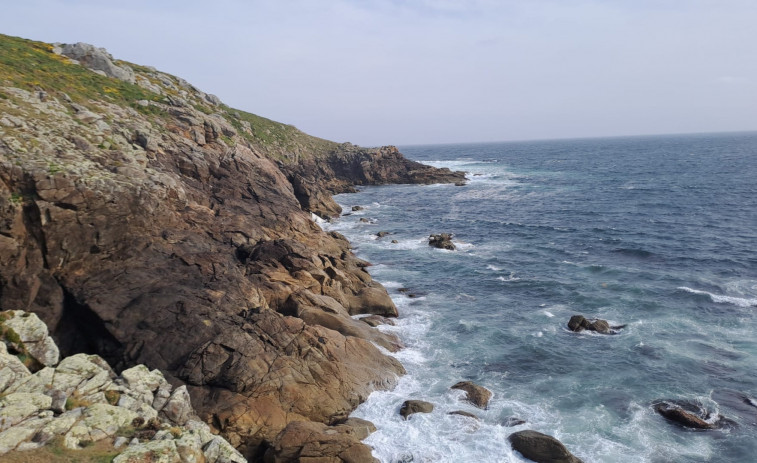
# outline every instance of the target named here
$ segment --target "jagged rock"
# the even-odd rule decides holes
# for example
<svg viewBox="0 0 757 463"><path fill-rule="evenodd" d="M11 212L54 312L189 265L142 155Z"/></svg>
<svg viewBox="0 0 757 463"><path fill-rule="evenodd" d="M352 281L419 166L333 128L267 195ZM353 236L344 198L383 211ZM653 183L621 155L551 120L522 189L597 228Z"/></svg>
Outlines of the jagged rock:
<svg viewBox="0 0 757 463"><path fill-rule="evenodd" d="M4 431L22 422L33 415L37 415L43 410L49 409L52 402L50 397L40 393L30 393L16 392L5 395L0 400L0 431Z"/></svg>
<svg viewBox="0 0 757 463"><path fill-rule="evenodd" d="M211 441L204 445L203 449L203 453L207 462L210 463L245 463L248 461L238 451L222 438L218 437L214 437Z"/></svg>
<svg viewBox="0 0 757 463"><path fill-rule="evenodd" d="M8 318L2 323L5 327L10 328L18 335L26 350L30 354L41 364L45 366L53 366L57 364L59 360L59 352L58 348L52 339L48 334L48 329L44 322L39 319L36 314L19 311L8 311L2 313Z"/></svg>
<svg viewBox="0 0 757 463"><path fill-rule="evenodd" d="M554 438L545 434L530 430L524 430L512 434L507 438L511 444L513 449L519 452L526 458L539 463L582 463L582 461L570 453L561 442Z"/></svg>
<svg viewBox="0 0 757 463"><path fill-rule="evenodd" d="M626 325L616 326L610 326L607 321L599 319L592 319L590 320L581 315L573 315L568 323L568 327L571 331L580 332L585 330L592 331L602 334L617 334L618 330L622 329Z"/></svg>
<svg viewBox="0 0 757 463"><path fill-rule="evenodd" d="M348 433L338 427L330 427L322 423L306 422L292 422L277 436L272 447L266 453L264 461L268 463L293 463L310 461L328 463L370 463L379 461L372 457L370 447L359 442L355 436Z"/></svg>
<svg viewBox="0 0 757 463"><path fill-rule="evenodd" d="M445 232L440 234L433 234L429 236L429 240L428 242L430 246L441 249L452 250L456 249L455 245L451 242L453 235Z"/></svg>
<svg viewBox="0 0 757 463"><path fill-rule="evenodd" d="M181 386L175 390L161 411L167 419L180 426L185 424L191 417L193 413L190 396L188 394L186 386Z"/></svg>
<svg viewBox="0 0 757 463"><path fill-rule="evenodd" d="M419 400L406 400L402 405L400 409L399 413L406 421L410 415L417 413L431 413L434 408L433 404L425 401Z"/></svg>
<svg viewBox="0 0 757 463"><path fill-rule="evenodd" d="M461 381L450 387L454 389L462 390L466 392L465 400L480 408L485 409L487 408L489 400L492 395L491 391L470 381Z"/></svg>
<svg viewBox="0 0 757 463"><path fill-rule="evenodd" d="M0 342L0 394L4 393L9 387L23 379L31 376L31 374L24 364L14 355L8 353L6 345L2 342Z"/></svg>
<svg viewBox="0 0 757 463"><path fill-rule="evenodd" d="M134 72L129 66L118 66L113 63L111 55L103 48L97 48L92 45L80 42L75 44L64 44L61 48L61 54L77 61L84 66L94 71L102 71L106 76L116 78L131 83L135 83L135 77Z"/></svg>

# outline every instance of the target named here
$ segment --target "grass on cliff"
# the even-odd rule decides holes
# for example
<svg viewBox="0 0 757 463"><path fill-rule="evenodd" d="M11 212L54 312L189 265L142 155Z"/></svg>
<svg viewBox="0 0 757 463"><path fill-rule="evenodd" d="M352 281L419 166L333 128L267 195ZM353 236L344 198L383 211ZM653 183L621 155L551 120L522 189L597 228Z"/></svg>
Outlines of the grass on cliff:
<svg viewBox="0 0 757 463"><path fill-rule="evenodd" d="M269 155L276 159L287 163L296 162L302 159L312 158L314 154L327 152L336 148L338 143L308 135L291 125L280 123L245 111L234 109L224 105L225 115L237 131L241 135L254 145L262 149ZM243 128L242 121L250 124L252 135L248 135Z"/></svg>
<svg viewBox="0 0 757 463"><path fill-rule="evenodd" d="M65 448L62 444L62 439L59 438L39 449L24 451L12 451L6 454L0 455L0 463L110 463L120 452L114 448L108 439L97 442L83 448L75 450Z"/></svg>
<svg viewBox="0 0 757 463"><path fill-rule="evenodd" d="M21 88L30 91L44 91L58 96L65 93L75 102L84 104L91 99L99 99L138 109L145 109L134 103L139 100L159 100L163 98L134 84L132 84L97 74L79 65L70 63L68 58L54 54L50 44L23 39L0 34L0 85Z"/></svg>

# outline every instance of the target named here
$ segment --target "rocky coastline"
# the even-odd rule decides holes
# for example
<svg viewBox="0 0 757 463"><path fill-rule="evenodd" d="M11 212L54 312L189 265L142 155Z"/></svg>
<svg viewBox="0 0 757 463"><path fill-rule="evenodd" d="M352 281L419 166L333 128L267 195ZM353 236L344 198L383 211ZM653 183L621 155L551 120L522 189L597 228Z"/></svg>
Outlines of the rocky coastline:
<svg viewBox="0 0 757 463"><path fill-rule="evenodd" d="M465 174L427 166L405 159L395 147L363 148L309 137L295 128L234 109L178 78L151 68L114 60L106 51L86 44L53 45L0 35L0 311L25 311L41 318L64 358L96 354L113 384L138 365L160 373L172 391L184 391L199 422L250 461L371 461L370 448L359 442L371 425L348 420L349 413L374 390L392 387L405 369L378 348L400 349L400 341L351 316L361 313L394 318L398 312L387 292L367 271L368 263L355 257L343 235L324 232L311 218L311 213L327 219L341 212L331 195L365 185L392 183L461 183Z"/></svg>

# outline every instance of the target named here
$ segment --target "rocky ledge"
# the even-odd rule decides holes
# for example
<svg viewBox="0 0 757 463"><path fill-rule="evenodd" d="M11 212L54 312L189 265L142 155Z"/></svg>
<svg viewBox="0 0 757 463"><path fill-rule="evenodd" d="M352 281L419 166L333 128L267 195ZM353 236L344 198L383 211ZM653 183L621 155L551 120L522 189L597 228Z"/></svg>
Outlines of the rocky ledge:
<svg viewBox="0 0 757 463"><path fill-rule="evenodd" d="M391 388L405 370L376 346L397 350L398 340L351 316L368 313L391 318L398 314L387 292L365 271L368 264L354 256L345 237L323 231L311 218L311 212L329 217L338 208L329 195L362 185L392 182L455 182L464 175L407 161L394 147L368 149L316 139L288 126L228 107L180 78L146 67L115 60L103 50L82 44L54 46L0 35L0 263L0 310L23 310L35 313L45 322L63 355L96 354L121 373L140 364L161 372L175 390L186 390L201 421L225 438L247 458L262 458L268 449L279 449L277 437L293 422L313 422L334 427L374 390ZM281 451L278 462L297 452Z"/></svg>

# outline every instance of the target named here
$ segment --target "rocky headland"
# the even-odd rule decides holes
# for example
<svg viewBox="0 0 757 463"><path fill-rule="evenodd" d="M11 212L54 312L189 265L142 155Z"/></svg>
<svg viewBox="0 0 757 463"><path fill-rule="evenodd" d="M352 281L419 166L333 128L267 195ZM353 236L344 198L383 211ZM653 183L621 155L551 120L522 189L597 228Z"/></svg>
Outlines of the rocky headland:
<svg viewBox="0 0 757 463"><path fill-rule="evenodd" d="M463 182L463 173L433 168L405 159L394 147L364 148L310 137L293 127L231 108L180 78L146 67L114 60L106 51L85 44L53 45L0 35L0 311L20 310L35 314L45 323L62 356L98 364L115 389L97 390L104 395L123 386L136 365L163 377L168 391L185 391L200 428L225 439L247 459L282 462L313 458L323 462L370 461L370 449L359 442L367 425L350 426L346 418L373 390L391 388L404 370L396 360L379 349L400 349L400 341L351 316L364 313L393 318L398 313L385 289L366 272L367 263L354 256L344 236L325 232L311 219L311 213L327 219L341 211L330 196L365 184ZM54 367L32 354L30 377ZM35 413L49 417L57 413L44 401ZM28 354L9 348L16 357Z"/></svg>

